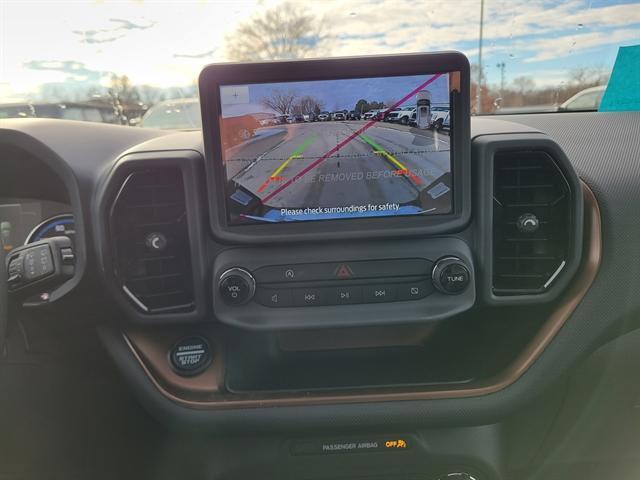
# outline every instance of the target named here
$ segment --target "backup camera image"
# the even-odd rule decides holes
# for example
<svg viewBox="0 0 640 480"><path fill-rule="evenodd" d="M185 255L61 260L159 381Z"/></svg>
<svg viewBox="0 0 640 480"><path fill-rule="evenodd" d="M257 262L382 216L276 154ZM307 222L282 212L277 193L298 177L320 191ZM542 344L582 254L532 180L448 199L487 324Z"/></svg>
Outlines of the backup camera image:
<svg viewBox="0 0 640 480"><path fill-rule="evenodd" d="M449 74L420 75L220 86L221 109L220 130L226 185L226 201L229 225L359 218L404 215L429 215L450 213L452 209L449 84Z"/></svg>

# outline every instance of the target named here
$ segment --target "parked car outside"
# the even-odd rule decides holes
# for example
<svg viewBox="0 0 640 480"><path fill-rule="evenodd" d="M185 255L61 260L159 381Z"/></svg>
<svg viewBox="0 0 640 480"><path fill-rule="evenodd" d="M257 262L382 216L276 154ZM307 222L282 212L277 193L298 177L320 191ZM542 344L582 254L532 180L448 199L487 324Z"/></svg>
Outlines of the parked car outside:
<svg viewBox="0 0 640 480"><path fill-rule="evenodd" d="M588 88L581 91L571 97L559 106L558 111L597 111L598 109L604 93L606 89L605 85Z"/></svg>

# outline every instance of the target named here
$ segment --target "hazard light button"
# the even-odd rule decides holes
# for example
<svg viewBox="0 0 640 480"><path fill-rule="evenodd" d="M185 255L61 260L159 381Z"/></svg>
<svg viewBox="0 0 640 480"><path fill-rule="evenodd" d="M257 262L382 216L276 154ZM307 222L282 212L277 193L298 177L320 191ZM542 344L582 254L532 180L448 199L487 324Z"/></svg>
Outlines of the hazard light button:
<svg viewBox="0 0 640 480"><path fill-rule="evenodd" d="M347 279L352 278L354 274L352 269L348 264L344 263L339 265L335 271L335 276L340 279Z"/></svg>

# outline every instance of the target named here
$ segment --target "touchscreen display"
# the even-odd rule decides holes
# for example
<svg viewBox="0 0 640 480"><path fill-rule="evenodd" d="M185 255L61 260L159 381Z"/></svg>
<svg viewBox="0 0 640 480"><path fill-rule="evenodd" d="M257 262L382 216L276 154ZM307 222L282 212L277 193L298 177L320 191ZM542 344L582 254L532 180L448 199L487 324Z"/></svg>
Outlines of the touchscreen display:
<svg viewBox="0 0 640 480"><path fill-rule="evenodd" d="M226 182L226 204L228 225L332 220L388 216L431 215L452 213L452 195L450 132L454 121L450 111L450 74L440 74L233 85L220 86L220 137Z"/></svg>

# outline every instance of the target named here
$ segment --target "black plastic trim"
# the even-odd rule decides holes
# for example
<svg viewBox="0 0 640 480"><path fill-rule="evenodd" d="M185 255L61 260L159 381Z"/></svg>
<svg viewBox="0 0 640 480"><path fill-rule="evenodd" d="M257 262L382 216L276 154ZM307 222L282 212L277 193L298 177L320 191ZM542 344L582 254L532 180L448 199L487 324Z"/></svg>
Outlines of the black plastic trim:
<svg viewBox="0 0 640 480"><path fill-rule="evenodd" d="M203 229L203 224L206 220L206 204L202 179L204 175L201 154L192 150L129 153L117 160L105 175L96 191L93 210L95 218L94 229L101 273L110 292L131 319L137 323L155 325L198 321L204 319L208 310L205 291L207 266L206 257L206 233ZM193 310L184 312L148 313L143 311L135 305L124 291L115 276L110 238L109 213L112 204L126 178L135 171L163 167L180 168L183 177L191 254L192 271L195 306Z"/></svg>
<svg viewBox="0 0 640 480"><path fill-rule="evenodd" d="M245 244L284 243L307 241L403 237L459 231L469 223L471 210L470 121L469 85L470 71L468 59L460 52L440 52L425 54L392 55L234 64L215 64L205 67L199 78L208 189L210 205L210 225L214 237L225 243ZM461 90L452 96L452 116L457 119L451 132L453 193L453 213L444 215L393 217L366 219L349 219L265 225L228 226L224 195L225 187L223 166L221 160L221 146L218 121L220 111L218 86L228 84L315 80L363 77L396 76L448 72L459 72Z"/></svg>
<svg viewBox="0 0 640 480"><path fill-rule="evenodd" d="M475 196L474 217L479 240L477 254L477 267L479 274L479 292L483 301L490 305L518 305L547 302L554 300L564 291L579 268L582 255L584 203L580 180L573 167L560 147L549 137L540 133L530 134L484 135L475 138L472 144L474 156L474 174L476 178L477 191ZM560 169L568 183L571 194L571 214L574 224L571 232L570 247L564 268L546 291L535 294L494 295L493 286L493 166L495 153L516 151L541 151L550 155Z"/></svg>

